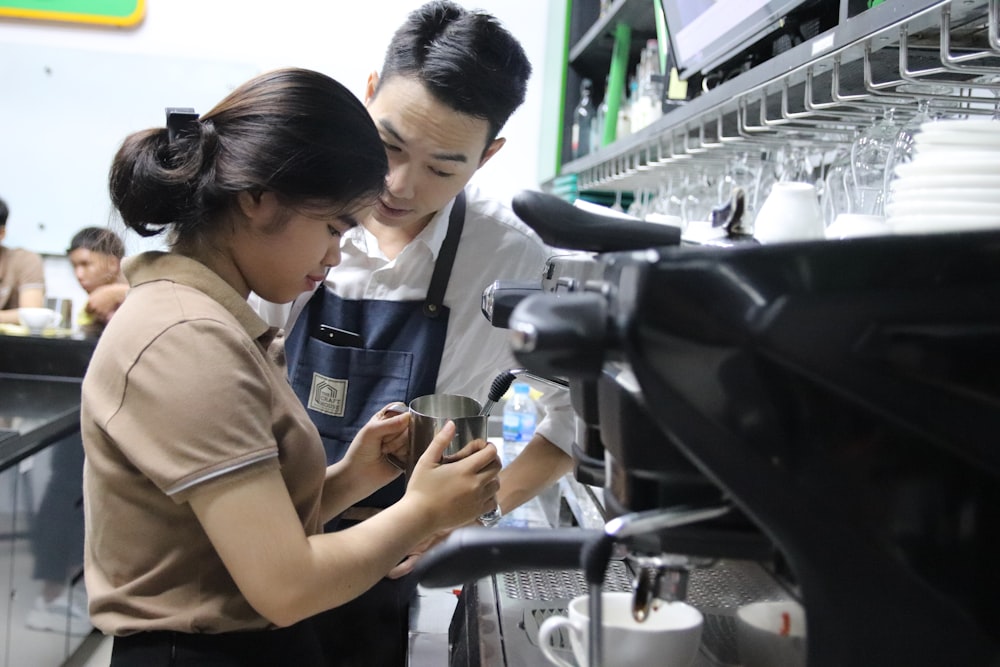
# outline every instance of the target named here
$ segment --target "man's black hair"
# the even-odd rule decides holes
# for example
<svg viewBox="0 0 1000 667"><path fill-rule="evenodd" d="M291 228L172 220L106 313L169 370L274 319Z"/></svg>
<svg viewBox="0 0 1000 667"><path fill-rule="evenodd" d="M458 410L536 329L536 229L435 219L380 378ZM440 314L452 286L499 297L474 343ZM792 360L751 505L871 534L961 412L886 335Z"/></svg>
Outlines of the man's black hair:
<svg viewBox="0 0 1000 667"><path fill-rule="evenodd" d="M434 0L413 11L394 35L389 45L380 75L379 85L396 76L416 77L438 100L461 113L486 120L489 125L488 144L495 139L512 114L523 102L532 68L520 43L490 14L480 11L467 10L447 0Z"/></svg>

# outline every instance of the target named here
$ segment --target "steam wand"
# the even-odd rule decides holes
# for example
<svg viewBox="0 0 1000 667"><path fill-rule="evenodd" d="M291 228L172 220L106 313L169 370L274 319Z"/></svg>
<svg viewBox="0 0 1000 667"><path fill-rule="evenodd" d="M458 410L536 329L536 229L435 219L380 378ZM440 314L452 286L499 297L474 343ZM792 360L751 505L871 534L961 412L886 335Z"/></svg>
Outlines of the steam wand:
<svg viewBox="0 0 1000 667"><path fill-rule="evenodd" d="M529 372L524 368L517 368L504 371L497 375L493 381L487 398L478 416L488 416L494 406L504 395L516 377L524 375L558 388L568 389L568 382L557 378L550 378L536 375Z"/></svg>

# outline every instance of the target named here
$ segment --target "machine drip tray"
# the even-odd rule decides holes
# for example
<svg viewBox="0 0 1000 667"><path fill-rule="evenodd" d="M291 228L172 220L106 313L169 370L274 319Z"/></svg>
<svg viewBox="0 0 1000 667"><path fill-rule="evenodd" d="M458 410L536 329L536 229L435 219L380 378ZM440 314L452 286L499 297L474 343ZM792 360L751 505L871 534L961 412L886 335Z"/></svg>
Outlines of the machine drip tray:
<svg viewBox="0 0 1000 667"><path fill-rule="evenodd" d="M688 584L688 602L699 609L705 616L701 654L693 667L734 667L739 665L735 639L735 615L738 608L751 602L786 600L792 596L761 566L756 562L723 560L710 567L693 570ZM494 575L495 595L506 667L548 664L538 646L538 628L551 615L565 615L569 600L588 592L582 570L547 570L543 571L519 571ZM625 562L616 560L610 563L604 582L604 591L632 591L633 573ZM561 632L553 648L563 653L569 662L573 661L568 636Z"/></svg>

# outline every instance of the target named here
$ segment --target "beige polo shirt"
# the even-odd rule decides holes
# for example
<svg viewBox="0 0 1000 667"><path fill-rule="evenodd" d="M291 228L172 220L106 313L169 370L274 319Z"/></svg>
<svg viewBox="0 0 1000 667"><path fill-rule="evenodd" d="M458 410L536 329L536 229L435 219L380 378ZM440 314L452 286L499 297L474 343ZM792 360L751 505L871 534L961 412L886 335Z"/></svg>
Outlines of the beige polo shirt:
<svg viewBox="0 0 1000 667"><path fill-rule="evenodd" d="M37 286L44 289L44 264L41 256L36 253L20 248L8 248L0 245L0 310L16 309L19 305L19 288L26 286Z"/></svg>
<svg viewBox="0 0 1000 667"><path fill-rule="evenodd" d="M233 484L264 471L279 468L307 535L320 532L320 497L325 474L325 459L319 435L287 382L284 370L269 360L266 349L277 333L260 320L238 293L204 265L179 255L155 252L134 257L125 268L132 290L100 338L82 387L82 431L85 451L84 486L86 532L85 575L93 624L107 634L124 635L143 630L171 630L210 633L268 627L268 622L250 607L230 577L187 502L191 495L211 485ZM252 531L253 516L245 521Z"/></svg>

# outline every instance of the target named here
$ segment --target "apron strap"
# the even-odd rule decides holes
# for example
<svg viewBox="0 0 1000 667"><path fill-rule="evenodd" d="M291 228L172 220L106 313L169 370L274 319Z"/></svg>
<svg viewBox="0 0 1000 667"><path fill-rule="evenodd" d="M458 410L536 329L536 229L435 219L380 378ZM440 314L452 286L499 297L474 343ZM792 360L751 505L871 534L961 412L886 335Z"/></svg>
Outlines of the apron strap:
<svg viewBox="0 0 1000 667"><path fill-rule="evenodd" d="M440 314L443 303L445 293L450 277L465 219L466 205L466 197L463 189L455 199L449 217L448 229L437 259L423 307L423 312L426 317L435 318Z"/></svg>

